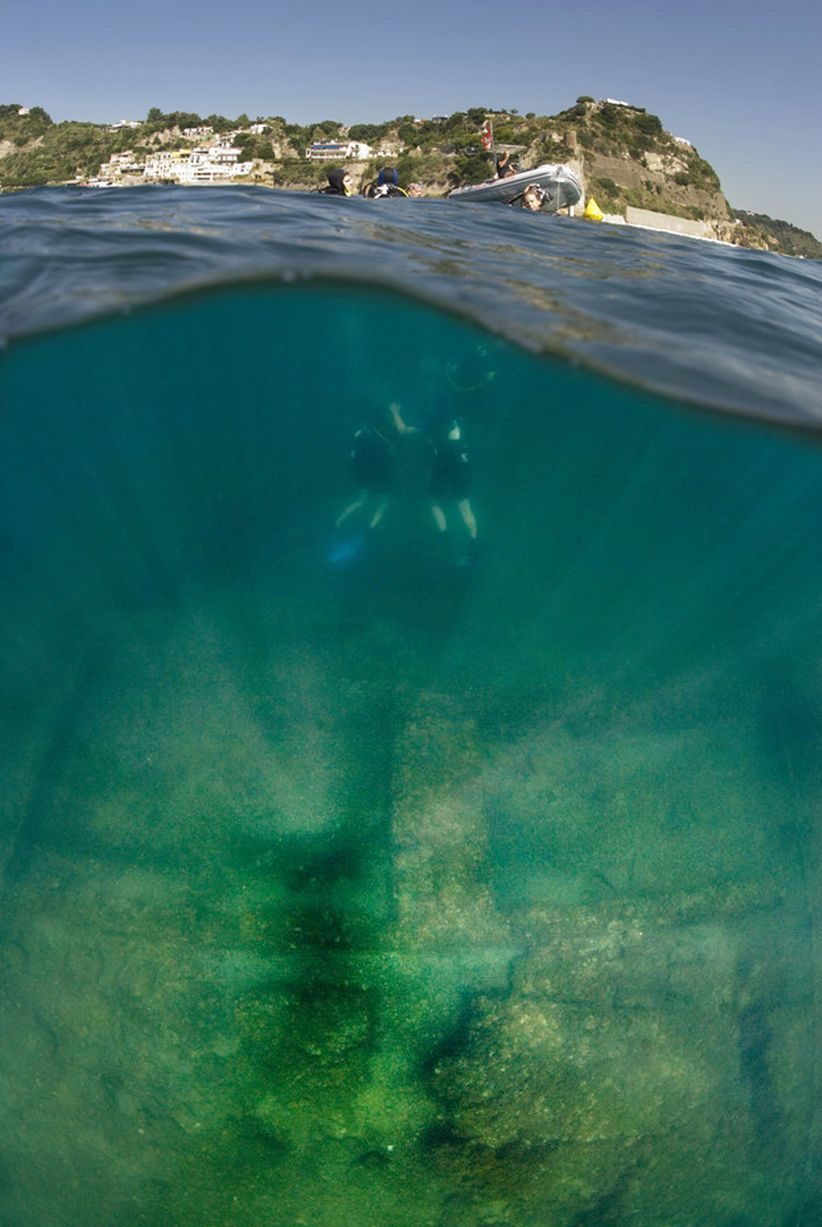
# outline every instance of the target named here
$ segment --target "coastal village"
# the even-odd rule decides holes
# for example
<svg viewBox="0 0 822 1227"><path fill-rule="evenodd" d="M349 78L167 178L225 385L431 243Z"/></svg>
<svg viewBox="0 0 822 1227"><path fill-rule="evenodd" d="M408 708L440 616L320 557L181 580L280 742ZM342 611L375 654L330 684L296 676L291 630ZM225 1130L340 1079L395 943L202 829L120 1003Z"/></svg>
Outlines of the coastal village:
<svg viewBox="0 0 822 1227"><path fill-rule="evenodd" d="M259 160L241 161L242 148L232 143L241 134L237 131L217 136L209 126L182 129L181 138L186 142L195 141L194 145L161 150L141 161L132 149L112 154L107 162L101 164L99 174L89 177L79 176L77 181L81 186L106 187L152 183L172 183L184 185L209 185L246 182L262 183L266 177L264 165ZM341 140L314 143L305 149L306 161L319 161L338 164L351 161L366 162L376 156L390 157L396 150L375 150L363 142ZM247 131L251 135L263 135L267 129L265 124L252 124ZM132 126L134 121L122 121L114 127Z"/></svg>
<svg viewBox="0 0 822 1227"><path fill-rule="evenodd" d="M272 131L266 123L249 124L247 129L218 134L208 125L185 128L180 131L181 143L175 148L161 150L141 160L132 149L112 154L108 160L100 165L99 173L90 177L78 176L77 182L84 186L103 187L134 185L139 183L216 184L251 182L258 183L271 182L271 166L261 159L241 160L242 147L235 143L240 136L264 137ZM350 162L367 163L374 159L395 159L402 150L401 142L384 142L377 149L363 141L344 139L314 141L303 150L305 161L338 165ZM125 128L136 129L142 126L138 121L123 120L112 126L112 132Z"/></svg>

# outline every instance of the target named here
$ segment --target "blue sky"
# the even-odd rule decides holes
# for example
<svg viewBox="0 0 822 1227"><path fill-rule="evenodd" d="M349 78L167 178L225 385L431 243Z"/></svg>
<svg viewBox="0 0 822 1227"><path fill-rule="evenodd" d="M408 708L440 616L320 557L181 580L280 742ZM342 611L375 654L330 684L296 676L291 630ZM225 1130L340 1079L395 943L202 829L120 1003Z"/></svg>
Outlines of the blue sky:
<svg viewBox="0 0 822 1227"><path fill-rule="evenodd" d="M46 0L34 6L14 5L7 0L0 51L0 101L43 106L55 118L101 121L144 117L149 107L235 115L281 114L297 122L336 117L344 122L375 121L403 114L430 115L479 106L551 113L571 105L579 94L627 99L659 115L666 129L691 140L714 166L733 205L781 217L822 236L822 128L818 115L822 57L822 5L816 1L707 0L662 4L631 0L562 4L460 0L419 0L399 7L390 0L311 5L270 0L237 0L232 4L204 0L186 7L150 0L128 7L105 0Z"/></svg>

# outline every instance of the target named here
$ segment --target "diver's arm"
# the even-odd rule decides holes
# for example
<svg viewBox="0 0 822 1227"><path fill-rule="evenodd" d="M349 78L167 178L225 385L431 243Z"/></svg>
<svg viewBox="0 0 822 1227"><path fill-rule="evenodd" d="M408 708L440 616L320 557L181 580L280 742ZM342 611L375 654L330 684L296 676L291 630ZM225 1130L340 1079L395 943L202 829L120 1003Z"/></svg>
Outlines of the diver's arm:
<svg viewBox="0 0 822 1227"><path fill-rule="evenodd" d="M410 434L416 434L420 433L420 428L406 424L402 417L400 405L393 401L389 406L389 410L392 416L396 429L401 435Z"/></svg>

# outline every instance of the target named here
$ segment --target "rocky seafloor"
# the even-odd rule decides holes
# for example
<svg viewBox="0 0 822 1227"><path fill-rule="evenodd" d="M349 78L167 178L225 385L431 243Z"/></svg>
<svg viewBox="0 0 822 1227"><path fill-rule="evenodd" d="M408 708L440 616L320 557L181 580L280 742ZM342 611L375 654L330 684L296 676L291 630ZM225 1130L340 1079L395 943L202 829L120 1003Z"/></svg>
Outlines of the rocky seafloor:
<svg viewBox="0 0 822 1227"><path fill-rule="evenodd" d="M586 1224L752 1227L812 1223L814 942L797 776L795 813L761 771L756 730L748 715L728 713L708 731L650 709L615 711L606 694L578 692L570 707L538 690L444 692L412 678L394 629L382 622L330 626L316 611L255 608L255 634L238 634L239 610L230 597L185 620L140 615L74 673L23 739L14 794L38 814L37 827L7 846L2 953L3 1222L19 1227L249 1224L417 1227L581 1227Z"/></svg>

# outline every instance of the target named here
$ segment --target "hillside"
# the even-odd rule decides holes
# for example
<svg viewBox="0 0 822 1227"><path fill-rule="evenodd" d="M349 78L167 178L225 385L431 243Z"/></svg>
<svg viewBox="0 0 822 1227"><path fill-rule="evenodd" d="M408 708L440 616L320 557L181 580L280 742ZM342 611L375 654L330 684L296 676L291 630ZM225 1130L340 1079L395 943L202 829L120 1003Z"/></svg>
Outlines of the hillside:
<svg viewBox="0 0 822 1227"><path fill-rule="evenodd" d="M732 211L722 192L718 175L692 144L665 131L659 118L641 108L582 98L575 106L557 116L559 137L582 162L589 191L607 212L621 212L628 205L697 220L733 221Z"/></svg>
<svg viewBox="0 0 822 1227"><path fill-rule="evenodd" d="M759 214L744 210L734 210L734 215L747 229L763 235L768 241L778 244L777 248L781 253L808 258L822 258L822 245L811 232L803 230L787 222L775 219L763 214Z"/></svg>
<svg viewBox="0 0 822 1227"><path fill-rule="evenodd" d="M0 105L0 190L79 181L95 176L113 156L128 154L136 165L161 151L188 148L228 135L249 169L242 181L309 190L325 182L325 167L304 157L312 141L343 138L368 144L375 157L350 165L357 179L366 183L387 160L397 166L403 182L419 181L430 195L441 195L458 183L479 182L491 173L490 155L483 149L478 131L488 116L493 120L496 147L509 147L524 167L548 161L570 162L581 174L586 188L606 213L623 213L628 205L710 224L714 236L742 245L815 258L822 258L822 242L787 223L732 208L722 192L718 174L689 141L666 132L659 118L640 107L581 95L573 106L551 117L478 108L425 120L406 115L378 124L343 125L331 119L308 125L290 124L283 116L229 118L150 109L146 119L128 128L71 121L55 124L42 108L25 109L16 104ZM142 182L132 166L116 168L116 183Z"/></svg>

